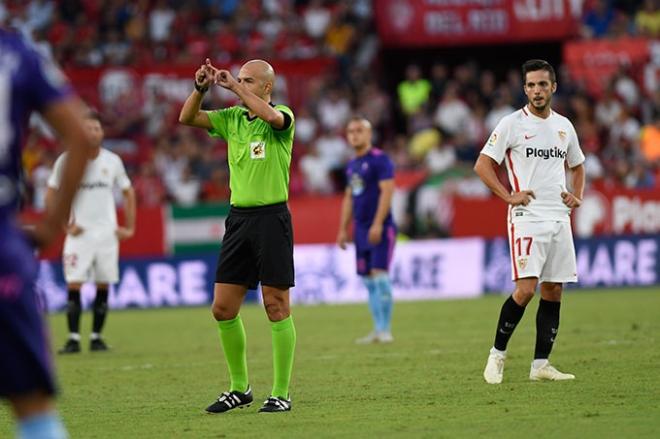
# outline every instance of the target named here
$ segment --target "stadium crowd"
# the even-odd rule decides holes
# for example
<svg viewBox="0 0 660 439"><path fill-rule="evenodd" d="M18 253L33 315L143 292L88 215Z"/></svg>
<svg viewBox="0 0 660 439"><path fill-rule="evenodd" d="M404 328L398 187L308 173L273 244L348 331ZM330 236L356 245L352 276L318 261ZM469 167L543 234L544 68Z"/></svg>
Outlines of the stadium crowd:
<svg viewBox="0 0 660 439"><path fill-rule="evenodd" d="M304 104L296 108L296 141L291 186L292 193L335 193L343 187L342 170L351 152L344 138L344 125L352 113L364 114L374 125L377 144L389 152L400 170L425 170L429 176L459 170L458 175L469 175L474 161L491 130L502 116L525 104L518 68L501 75L474 61L455 66L438 63L430 66L409 65L397 87L389 87L373 73L378 62L379 44L373 18L372 1L208 0L181 2L162 0L18 0L0 2L0 21L14 26L62 65L76 67L184 65L194 66L207 56L219 63L253 58L299 60L332 57L337 68L309 81ZM601 94L592 94L562 66L558 70L559 86L553 108L572 119L587 157L588 180L593 183L640 188L660 186L660 89L648 86L640 74L622 67ZM176 124L180 103L163 99L155 105L138 105L129 93L110 106L101 108L108 146L121 153L126 138L137 143L139 152L127 162L140 205L158 205L165 201L188 205L201 201L228 200L228 176L225 147L218 147L219 141ZM586 0L580 38L614 38L633 35L660 37L660 13L657 0L635 1ZM46 180L59 147L37 132L30 137L24 158L32 205L42 208ZM484 192L483 186L466 177L463 192ZM207 106L214 109L219 103L211 98Z"/></svg>

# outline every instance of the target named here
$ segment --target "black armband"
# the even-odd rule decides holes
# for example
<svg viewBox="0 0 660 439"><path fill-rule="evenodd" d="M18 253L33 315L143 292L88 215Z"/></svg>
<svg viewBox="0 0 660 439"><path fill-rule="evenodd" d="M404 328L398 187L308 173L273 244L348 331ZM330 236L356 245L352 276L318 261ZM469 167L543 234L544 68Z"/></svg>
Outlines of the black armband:
<svg viewBox="0 0 660 439"><path fill-rule="evenodd" d="M275 130L279 131L283 131L286 130L290 127L292 123L292 119L290 115L284 111L280 111L284 118L284 122L282 127L278 129Z"/></svg>
<svg viewBox="0 0 660 439"><path fill-rule="evenodd" d="M206 93L208 90L208 86L206 87L202 87L196 82L198 81L194 81L194 86L195 90L202 94Z"/></svg>

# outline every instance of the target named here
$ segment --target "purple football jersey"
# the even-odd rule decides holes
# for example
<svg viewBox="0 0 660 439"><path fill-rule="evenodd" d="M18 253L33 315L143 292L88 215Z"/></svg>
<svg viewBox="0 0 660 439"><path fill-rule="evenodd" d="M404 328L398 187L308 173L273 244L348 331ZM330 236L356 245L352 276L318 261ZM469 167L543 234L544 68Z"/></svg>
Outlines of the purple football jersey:
<svg viewBox="0 0 660 439"><path fill-rule="evenodd" d="M347 185L351 187L353 216L355 222L366 227L370 226L376 213L380 194L379 181L394 178L394 166L391 160L381 150L372 147L365 155L352 159L348 164L346 169ZM392 219L391 212L389 212L384 223L387 224L392 223Z"/></svg>
<svg viewBox="0 0 660 439"><path fill-rule="evenodd" d="M13 216L17 210L19 193L19 180L21 176L21 152L28 127L29 118L32 111L42 111L50 104L70 94L71 89L64 76L54 63L44 58L32 48L17 34L0 28L0 223Z"/></svg>

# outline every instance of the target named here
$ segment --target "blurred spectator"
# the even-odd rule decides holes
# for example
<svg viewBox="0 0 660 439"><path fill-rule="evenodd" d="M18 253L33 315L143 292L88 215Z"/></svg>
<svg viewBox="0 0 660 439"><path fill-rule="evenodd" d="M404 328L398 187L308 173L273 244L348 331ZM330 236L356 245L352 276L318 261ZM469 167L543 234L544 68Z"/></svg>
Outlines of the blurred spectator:
<svg viewBox="0 0 660 439"><path fill-rule="evenodd" d="M485 120L485 126L489 133L493 131L501 119L515 110L510 104L511 98L507 87L502 87L496 92L493 91L493 99L492 108L488 113Z"/></svg>
<svg viewBox="0 0 660 439"><path fill-rule="evenodd" d="M331 19L331 13L329 9L323 6L323 0L313 0L307 7L303 15L303 21L307 34L313 38L318 39L322 38L325 34Z"/></svg>
<svg viewBox="0 0 660 439"><path fill-rule="evenodd" d="M210 202L228 202L230 198L229 181L229 176L226 168L218 166L218 167L213 168L210 178L203 184L201 198L203 201Z"/></svg>
<svg viewBox="0 0 660 439"><path fill-rule="evenodd" d="M296 140L306 145L310 143L316 136L318 125L315 118L310 113L306 107L302 107L296 116L295 136Z"/></svg>
<svg viewBox="0 0 660 439"><path fill-rule="evenodd" d="M150 161L147 161L140 166L139 174L133 177L132 181L136 196L137 205L143 207L156 207L162 204L166 199L166 191L162 181L161 177L157 175L154 164Z"/></svg>
<svg viewBox="0 0 660 439"><path fill-rule="evenodd" d="M430 80L431 84L431 96L433 100L437 102L441 99L444 94L445 88L448 81L448 71L447 67L443 64L439 63L434 63L431 69L431 76Z"/></svg>
<svg viewBox="0 0 660 439"><path fill-rule="evenodd" d="M328 164L319 152L319 143L309 148L307 153L300 160L299 167L303 175L306 189L313 194L328 194L334 191L333 183L329 171Z"/></svg>
<svg viewBox="0 0 660 439"><path fill-rule="evenodd" d="M644 126L641 133L640 148L644 156L648 162L657 166L660 167L660 109L656 110L656 111L653 123Z"/></svg>
<svg viewBox="0 0 660 439"><path fill-rule="evenodd" d="M405 80L400 83L397 88L399 103L404 114L409 116L415 114L421 110L423 106L429 100L431 91L431 83L427 80L422 78L421 74L421 70L419 66L413 64L408 66L405 73Z"/></svg>
<svg viewBox="0 0 660 439"><path fill-rule="evenodd" d="M614 19L614 11L607 0L593 0L593 5L585 15L583 19L583 32L586 37L595 38L600 38L606 36L610 26Z"/></svg>
<svg viewBox="0 0 660 439"><path fill-rule="evenodd" d="M326 169L332 174L342 172L346 160L349 156L350 150L343 134L343 126L335 130L325 130L316 141L315 147L318 151L320 158L324 164Z"/></svg>
<svg viewBox="0 0 660 439"><path fill-rule="evenodd" d="M318 104L317 111L322 127L327 130L331 130L343 129L351 113L351 108L350 103L343 90L337 87L332 87L327 91L326 95L322 97Z"/></svg>
<svg viewBox="0 0 660 439"><path fill-rule="evenodd" d="M607 87L602 99L597 102L595 109L595 115L596 121L599 125L607 127L611 126L618 120L623 108L616 96L612 87Z"/></svg>
<svg viewBox="0 0 660 439"><path fill-rule="evenodd" d="M333 14L329 25L326 32L325 41L328 48L331 53L337 55L344 55L348 53L356 33L355 27L351 25L348 20L348 14L344 3L340 3Z"/></svg>
<svg viewBox="0 0 660 439"><path fill-rule="evenodd" d="M660 37L660 10L658 7L658 0L644 0L643 8L638 11L635 17L635 23L637 27L637 31L641 34L652 38L656 38Z"/></svg>
<svg viewBox="0 0 660 439"><path fill-rule="evenodd" d="M169 7L166 0L158 0L155 6L149 16L149 30L151 39L155 42L163 42L168 38L171 32L171 27L176 17L176 12Z"/></svg>
<svg viewBox="0 0 660 439"><path fill-rule="evenodd" d="M374 128L376 137L383 132L384 124L389 120L388 108L390 108L389 99L386 93L381 90L375 81L370 81L360 91L357 99L358 103L357 113L369 120Z"/></svg>
<svg viewBox="0 0 660 439"><path fill-rule="evenodd" d="M192 173L190 167L186 165L183 167L180 179L174 186L170 188L170 192L172 195L174 203L184 206L190 206L195 204L198 200L201 187L199 179Z"/></svg>
<svg viewBox="0 0 660 439"><path fill-rule="evenodd" d="M617 94L628 107L634 107L638 105L640 96L639 89L635 81L626 70L623 66L614 79L614 87Z"/></svg>
<svg viewBox="0 0 660 439"><path fill-rule="evenodd" d="M435 113L434 121L443 131L452 135L456 135L466 129L469 123L470 113L470 109L460 98L458 94L458 84L454 82L450 82L447 86L442 99L439 103Z"/></svg>

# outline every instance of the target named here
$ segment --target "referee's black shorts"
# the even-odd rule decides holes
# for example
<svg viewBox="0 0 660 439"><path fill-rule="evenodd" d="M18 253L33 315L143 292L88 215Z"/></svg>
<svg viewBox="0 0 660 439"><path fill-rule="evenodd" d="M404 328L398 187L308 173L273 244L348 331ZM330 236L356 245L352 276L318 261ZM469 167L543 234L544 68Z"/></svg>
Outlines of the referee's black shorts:
<svg viewBox="0 0 660 439"><path fill-rule="evenodd" d="M291 217L286 202L265 206L242 208L232 206L225 222L225 230L216 273L216 282L245 285L252 289L256 288L259 282L266 286L294 287L293 236Z"/></svg>

